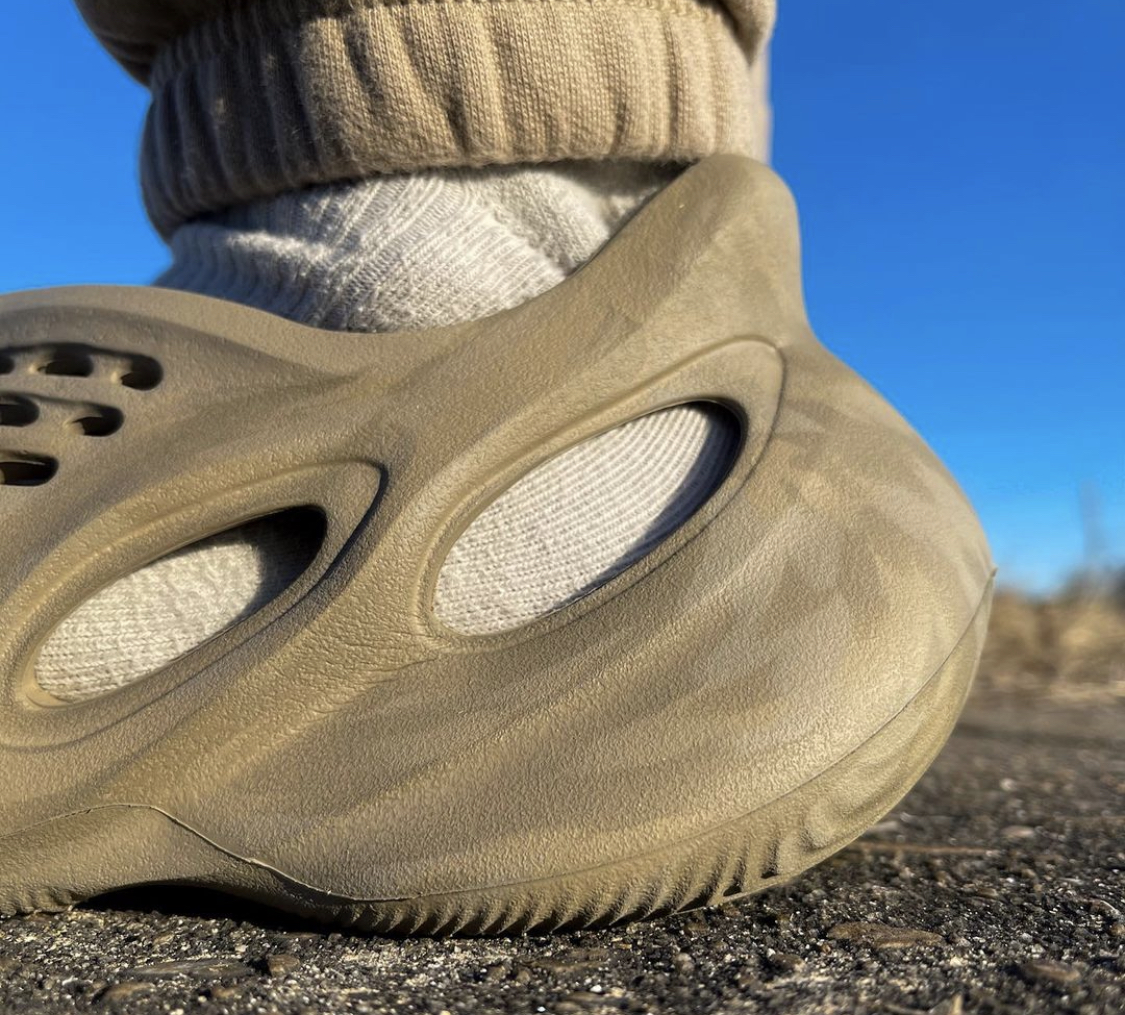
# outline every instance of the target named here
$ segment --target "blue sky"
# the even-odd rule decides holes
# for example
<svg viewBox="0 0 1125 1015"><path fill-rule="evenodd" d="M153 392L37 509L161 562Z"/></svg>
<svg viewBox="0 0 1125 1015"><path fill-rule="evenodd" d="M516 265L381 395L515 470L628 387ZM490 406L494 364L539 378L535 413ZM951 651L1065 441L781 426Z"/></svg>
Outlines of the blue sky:
<svg viewBox="0 0 1125 1015"><path fill-rule="evenodd" d="M1125 4L1118 0L1011 0L890 3L880 0L782 0L774 52L775 164L796 193L803 220L807 296L812 321L823 341L881 389L942 455L976 503L1006 581L1045 589L1084 559L1080 491L1093 491L1110 553L1125 560L1125 58ZM0 50L0 290L84 282L144 283L160 269L166 256L141 211L134 167L145 94L99 50L66 0L38 0L6 13Z"/></svg>

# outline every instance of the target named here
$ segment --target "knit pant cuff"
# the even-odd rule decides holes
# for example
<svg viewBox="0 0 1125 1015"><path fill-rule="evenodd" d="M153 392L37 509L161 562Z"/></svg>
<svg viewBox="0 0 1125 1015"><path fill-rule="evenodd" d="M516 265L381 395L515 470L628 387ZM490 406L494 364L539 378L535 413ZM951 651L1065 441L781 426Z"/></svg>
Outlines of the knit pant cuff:
<svg viewBox="0 0 1125 1015"><path fill-rule="evenodd" d="M223 14L189 29L157 53L149 79L153 98L143 145L142 182L150 216L163 235L201 214L313 184L430 167L605 158L687 162L715 152L763 153L764 112L747 51L755 44L734 26L724 8L695 0L387 0L340 3L283 2L232 6Z"/></svg>

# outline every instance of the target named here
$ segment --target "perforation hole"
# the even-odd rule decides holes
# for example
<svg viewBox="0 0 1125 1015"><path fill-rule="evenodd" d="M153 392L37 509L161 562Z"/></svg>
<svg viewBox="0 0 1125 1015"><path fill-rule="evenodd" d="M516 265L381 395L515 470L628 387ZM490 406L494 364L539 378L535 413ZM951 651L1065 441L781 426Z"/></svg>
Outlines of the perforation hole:
<svg viewBox="0 0 1125 1015"><path fill-rule="evenodd" d="M39 412L34 403L27 399L12 395L0 395L0 426L7 427L24 427L33 423L39 418Z"/></svg>
<svg viewBox="0 0 1125 1015"><path fill-rule="evenodd" d="M47 375L87 378L93 375L94 365L92 358L85 352L76 348L62 347L52 351L50 357L38 365L38 372Z"/></svg>
<svg viewBox="0 0 1125 1015"><path fill-rule="evenodd" d="M147 391L156 388L161 382L163 378L163 371L159 364L151 358L142 356L131 357L128 367L118 375L117 379L121 385L136 390Z"/></svg>
<svg viewBox="0 0 1125 1015"><path fill-rule="evenodd" d="M15 361L8 353L0 352L0 375L4 375L12 373L15 368Z"/></svg>
<svg viewBox="0 0 1125 1015"><path fill-rule="evenodd" d="M0 451L0 486L34 487L46 484L56 475L59 463L49 458L23 455Z"/></svg>
<svg viewBox="0 0 1125 1015"><path fill-rule="evenodd" d="M70 429L84 436L93 437L106 437L117 433L122 427L124 420L124 416L119 410L109 407L92 406L84 410L82 415L71 420L68 424Z"/></svg>

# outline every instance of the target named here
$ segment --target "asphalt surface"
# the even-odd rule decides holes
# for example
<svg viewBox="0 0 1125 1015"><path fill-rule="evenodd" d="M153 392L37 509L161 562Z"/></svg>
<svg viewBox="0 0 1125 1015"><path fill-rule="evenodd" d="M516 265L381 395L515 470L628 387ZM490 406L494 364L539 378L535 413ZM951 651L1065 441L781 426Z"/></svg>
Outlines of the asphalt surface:
<svg viewBox="0 0 1125 1015"><path fill-rule="evenodd" d="M1122 1015L1125 1002L1125 699L1109 695L977 696L943 754L915 790L863 840L790 885L725 908L607 930L548 938L401 941L337 933L225 898L193 891L132 891L63 914L0 920L0 1012L243 1013L615 1013L771 1012L798 1013L1072 1013Z"/></svg>

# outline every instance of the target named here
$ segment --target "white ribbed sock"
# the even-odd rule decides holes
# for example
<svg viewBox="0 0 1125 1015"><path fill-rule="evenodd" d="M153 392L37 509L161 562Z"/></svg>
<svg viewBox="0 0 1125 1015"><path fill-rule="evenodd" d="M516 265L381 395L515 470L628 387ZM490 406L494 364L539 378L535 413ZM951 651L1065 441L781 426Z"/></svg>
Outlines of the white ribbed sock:
<svg viewBox="0 0 1125 1015"><path fill-rule="evenodd" d="M477 318L517 305L555 285L597 252L640 204L675 175L672 169L631 163L563 163L555 165L430 171L311 189L248 205L182 227L172 239L173 265L157 284L232 300L326 329L374 332L417 329ZM469 634L502 631L550 612L588 592L636 561L689 517L722 479L738 443L737 429L717 410L685 405L642 418L558 456L517 483L477 519L454 548L440 575L435 611L447 625ZM310 547L282 523L265 520L178 551L100 592L63 623L45 646L36 671L41 686L64 700L81 700L133 682L254 611L290 584L308 562Z"/></svg>

